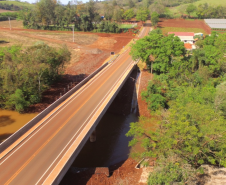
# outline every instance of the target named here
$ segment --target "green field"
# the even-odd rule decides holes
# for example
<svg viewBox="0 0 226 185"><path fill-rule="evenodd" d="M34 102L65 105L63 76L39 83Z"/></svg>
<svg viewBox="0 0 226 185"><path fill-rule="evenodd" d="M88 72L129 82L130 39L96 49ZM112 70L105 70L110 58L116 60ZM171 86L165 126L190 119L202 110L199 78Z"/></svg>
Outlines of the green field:
<svg viewBox="0 0 226 185"><path fill-rule="evenodd" d="M0 1L0 4L7 4L11 5L12 4L16 6L22 7L33 8L34 6L35 5L24 2L12 1L11 1Z"/></svg>
<svg viewBox="0 0 226 185"><path fill-rule="evenodd" d="M226 0L200 0L198 1L193 3L196 7L197 6L200 4L208 3L208 4L213 6L217 6L221 5L222 6L226 6ZM184 14L188 14L186 12L186 7L190 4L192 3L188 3L189 4L185 4L175 7L169 8L174 17L179 17L181 16L181 12L180 14L181 10L185 10L183 11L182 12L184 12ZM196 17L196 13L192 13L191 16Z"/></svg>
<svg viewBox="0 0 226 185"><path fill-rule="evenodd" d="M128 29L133 28L133 25L131 24L122 24L118 26L122 29Z"/></svg>
<svg viewBox="0 0 226 185"><path fill-rule="evenodd" d="M161 28L161 29L163 33L163 34L167 34L169 32L189 32L200 33L200 32L204 34L204 35L208 35L207 34L203 29L197 28L190 28L176 27L163 27L165 28Z"/></svg>

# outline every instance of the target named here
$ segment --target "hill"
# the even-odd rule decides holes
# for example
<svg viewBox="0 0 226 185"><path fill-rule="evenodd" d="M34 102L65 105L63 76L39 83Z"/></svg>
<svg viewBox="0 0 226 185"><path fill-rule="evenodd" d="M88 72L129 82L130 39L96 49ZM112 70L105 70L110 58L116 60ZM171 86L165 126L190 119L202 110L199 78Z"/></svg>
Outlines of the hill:
<svg viewBox="0 0 226 185"><path fill-rule="evenodd" d="M194 4L195 6L199 6L198 5L207 3L210 6L215 6L213 7L220 6L226 6L226 1L218 0L199 0L193 3L189 3L181 4L181 5L169 8L169 9L175 17L179 17L181 14L181 12L185 12L187 6L191 4ZM192 13L191 16L195 16L196 18L196 14L194 13Z"/></svg>
<svg viewBox="0 0 226 185"><path fill-rule="evenodd" d="M0 9L11 10L17 11L22 9L26 9L28 8L30 9L34 7L34 5L32 4L27 3L27 2L11 1L0 1Z"/></svg>

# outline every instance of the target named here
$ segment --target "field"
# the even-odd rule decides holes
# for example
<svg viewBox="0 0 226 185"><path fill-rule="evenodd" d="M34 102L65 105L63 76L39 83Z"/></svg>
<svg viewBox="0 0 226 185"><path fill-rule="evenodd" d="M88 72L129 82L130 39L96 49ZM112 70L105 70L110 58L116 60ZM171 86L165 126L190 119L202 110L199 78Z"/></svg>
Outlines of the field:
<svg viewBox="0 0 226 185"><path fill-rule="evenodd" d="M133 28L133 25L131 24L122 24L121 23L120 28L124 29L128 29Z"/></svg>
<svg viewBox="0 0 226 185"><path fill-rule="evenodd" d="M207 34L203 29L197 28L190 28L176 27L165 27L160 29L163 31L163 34L167 34L169 32L189 32L200 33L200 32L204 34L204 35L208 35Z"/></svg>
<svg viewBox="0 0 226 185"><path fill-rule="evenodd" d="M221 5L222 6L226 6L226 0L199 0L199 1L192 3L196 6L198 6L200 4L208 3L208 4L213 6L217 6ZM181 12L185 12L182 14L187 14L185 10L186 10L186 8L190 3L186 4L185 4L175 7L169 8L172 13L174 17L180 17L181 15L180 11ZM191 16L196 17L198 16L194 13L192 13Z"/></svg>
<svg viewBox="0 0 226 185"><path fill-rule="evenodd" d="M10 21L11 23L11 27L14 28L23 28L23 24L22 21L12 20ZM9 21L4 21L0 21L0 28L9 28Z"/></svg>
<svg viewBox="0 0 226 185"><path fill-rule="evenodd" d="M160 19L159 24L158 22L158 27L162 30L164 34L172 31L183 32L201 32L205 34L209 34L211 33L211 29L205 24L204 20L193 20L175 19Z"/></svg>
<svg viewBox="0 0 226 185"><path fill-rule="evenodd" d="M32 4L26 3L26 2L12 1L0 1L0 4L7 4L11 5L12 4L16 6L23 7L32 8L35 6Z"/></svg>
<svg viewBox="0 0 226 185"><path fill-rule="evenodd" d="M0 13L11 12L16 12L14 11L8 10L0 9ZM1 1L0 0L0 2L1 2Z"/></svg>

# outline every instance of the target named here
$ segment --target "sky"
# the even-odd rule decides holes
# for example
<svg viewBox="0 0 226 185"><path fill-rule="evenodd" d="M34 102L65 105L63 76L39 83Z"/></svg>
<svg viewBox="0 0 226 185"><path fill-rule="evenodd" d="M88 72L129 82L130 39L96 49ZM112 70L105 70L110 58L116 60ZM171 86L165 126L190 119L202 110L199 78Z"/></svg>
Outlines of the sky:
<svg viewBox="0 0 226 185"><path fill-rule="evenodd" d="M28 1L26 2L33 3L34 3L38 0L20 0L23 2ZM61 3L66 5L67 3L68 5L69 0L60 0ZM78 0L81 1L85 3L86 2L90 0Z"/></svg>

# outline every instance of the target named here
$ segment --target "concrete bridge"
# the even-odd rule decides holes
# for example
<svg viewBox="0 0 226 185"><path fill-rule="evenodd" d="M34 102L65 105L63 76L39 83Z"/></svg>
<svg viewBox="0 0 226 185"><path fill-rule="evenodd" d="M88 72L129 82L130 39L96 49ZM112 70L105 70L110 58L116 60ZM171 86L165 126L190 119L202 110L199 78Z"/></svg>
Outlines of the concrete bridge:
<svg viewBox="0 0 226 185"><path fill-rule="evenodd" d="M91 142L95 141L95 129L98 123L116 96L134 68L135 63L129 55L129 48L113 62L102 67L93 76L86 84L74 92L70 92L63 97L58 101L45 110L0 145L0 184L30 185L35 184L59 184L61 180L84 145L89 138ZM145 27L141 33L140 37L147 35L151 27Z"/></svg>

